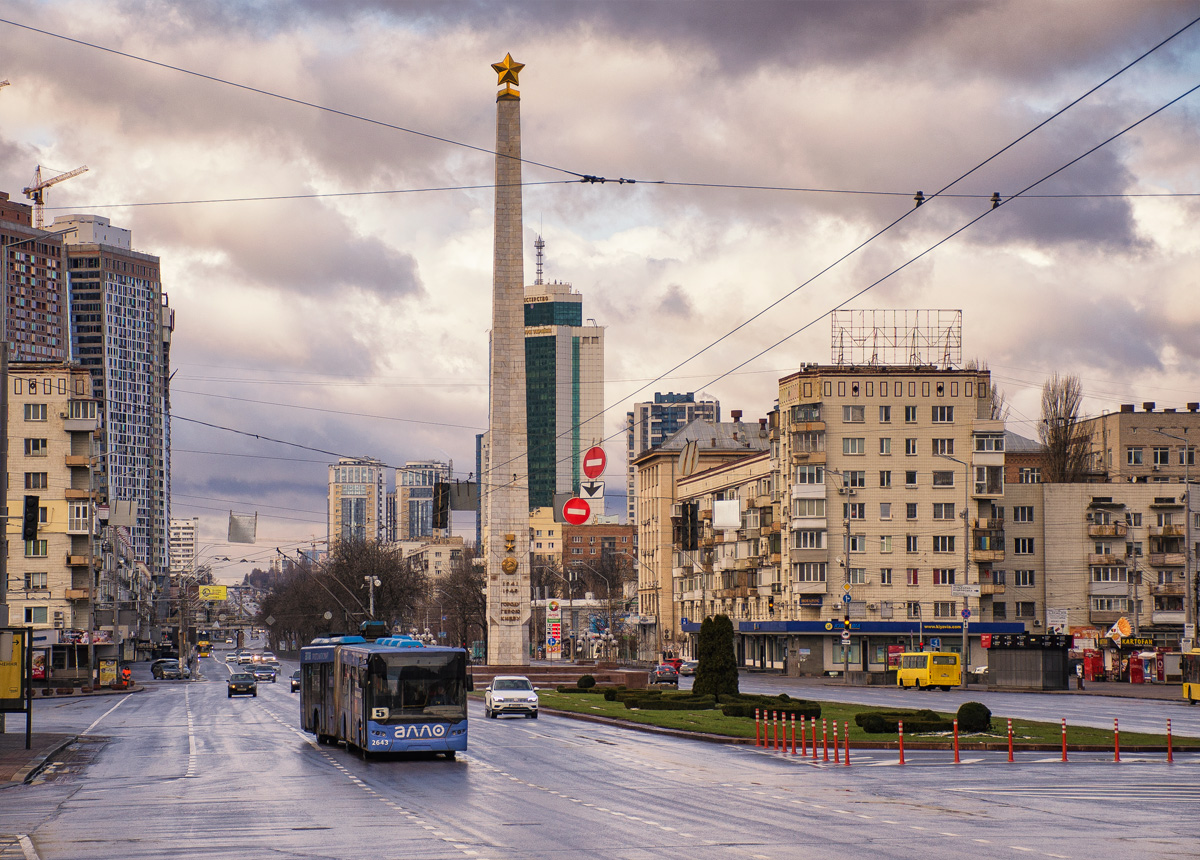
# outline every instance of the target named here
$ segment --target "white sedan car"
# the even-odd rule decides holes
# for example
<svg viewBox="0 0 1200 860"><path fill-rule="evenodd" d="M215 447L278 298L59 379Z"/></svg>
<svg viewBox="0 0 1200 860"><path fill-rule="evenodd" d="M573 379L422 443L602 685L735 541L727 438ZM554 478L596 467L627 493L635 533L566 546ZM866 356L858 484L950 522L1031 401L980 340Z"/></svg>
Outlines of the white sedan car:
<svg viewBox="0 0 1200 860"><path fill-rule="evenodd" d="M486 688L484 700L486 717L495 718L502 714L524 714L527 718L537 719L539 700L536 689L526 676L502 675L495 677L490 685Z"/></svg>

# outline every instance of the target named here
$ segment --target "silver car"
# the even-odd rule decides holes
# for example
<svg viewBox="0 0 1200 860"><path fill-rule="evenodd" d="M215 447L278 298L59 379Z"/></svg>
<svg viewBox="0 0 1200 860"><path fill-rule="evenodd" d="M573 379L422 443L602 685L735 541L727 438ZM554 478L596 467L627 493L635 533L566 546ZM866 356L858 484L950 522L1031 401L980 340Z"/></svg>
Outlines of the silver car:
<svg viewBox="0 0 1200 860"><path fill-rule="evenodd" d="M501 675L495 677L490 685L486 688L484 700L486 717L495 718L503 714L524 714L527 718L536 719L538 715L539 699L536 689L526 676Z"/></svg>

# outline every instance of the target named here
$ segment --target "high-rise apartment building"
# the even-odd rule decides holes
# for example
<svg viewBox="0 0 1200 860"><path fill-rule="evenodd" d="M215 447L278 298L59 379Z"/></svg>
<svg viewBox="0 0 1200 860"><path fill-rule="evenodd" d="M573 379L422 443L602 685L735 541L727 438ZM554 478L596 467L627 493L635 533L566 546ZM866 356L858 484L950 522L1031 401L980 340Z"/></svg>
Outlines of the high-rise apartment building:
<svg viewBox="0 0 1200 860"><path fill-rule="evenodd" d="M538 274L534 284L525 288L524 307L527 429L528 437L529 507L552 507L555 493L576 493L583 476L581 458L586 449L603 442L604 378L604 328L589 319L584 325L582 296L567 283L542 281L542 239L537 240Z"/></svg>
<svg viewBox="0 0 1200 860"><path fill-rule="evenodd" d="M62 236L32 227L32 206L10 201L7 193L0 192L0 245L3 249L3 258L0 262L6 292L4 328L9 345L10 361L67 361L70 357L70 344L67 263Z"/></svg>
<svg viewBox="0 0 1200 860"><path fill-rule="evenodd" d="M415 540L433 536L433 490L436 482L451 482L452 462L431 461L407 461L404 466L396 469L396 484L395 541Z"/></svg>
<svg viewBox="0 0 1200 860"><path fill-rule="evenodd" d="M73 358L91 373L93 394L104 406L104 432L97 455L110 504L132 503L134 521L128 528L135 558L148 567L153 577L162 578L168 570L169 480L169 345L174 320L162 289L159 257L132 250L131 230L112 226L107 218L89 215L58 216L50 229L61 236L66 250L70 289L70 315Z"/></svg>
<svg viewBox="0 0 1200 860"><path fill-rule="evenodd" d="M712 423L720 423L720 403L714 399L696 399L694 392L680 393L669 392L665 393L655 393L653 401L636 403L626 417L626 506L627 522L635 523L636 499L636 470L633 465L634 460L644 452L662 443L694 420L699 419Z"/></svg>
<svg viewBox="0 0 1200 860"><path fill-rule="evenodd" d="M330 546L339 541L383 541L385 537L385 498L386 468L381 461L370 458L341 458L337 464L329 465L328 518L328 538Z"/></svg>
<svg viewBox="0 0 1200 860"><path fill-rule="evenodd" d="M172 575L176 576L193 570L197 553L197 540L199 524L199 518L171 518L169 529L169 570Z"/></svg>

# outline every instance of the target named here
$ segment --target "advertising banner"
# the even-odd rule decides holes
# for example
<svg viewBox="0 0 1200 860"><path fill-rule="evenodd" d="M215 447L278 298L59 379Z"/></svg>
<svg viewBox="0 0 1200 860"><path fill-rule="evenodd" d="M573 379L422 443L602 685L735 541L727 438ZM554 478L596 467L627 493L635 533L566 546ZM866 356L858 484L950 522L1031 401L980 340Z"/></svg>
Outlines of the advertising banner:
<svg viewBox="0 0 1200 860"><path fill-rule="evenodd" d="M25 664L27 644L25 629L0 629L0 712L9 711L25 711Z"/></svg>
<svg viewBox="0 0 1200 860"><path fill-rule="evenodd" d="M556 600L550 600L547 605L546 624L546 658L554 660L561 659L562 650L562 613L561 604Z"/></svg>
<svg viewBox="0 0 1200 860"><path fill-rule="evenodd" d="M201 601L216 602L227 601L227 586L223 585L200 585L198 588L198 596Z"/></svg>

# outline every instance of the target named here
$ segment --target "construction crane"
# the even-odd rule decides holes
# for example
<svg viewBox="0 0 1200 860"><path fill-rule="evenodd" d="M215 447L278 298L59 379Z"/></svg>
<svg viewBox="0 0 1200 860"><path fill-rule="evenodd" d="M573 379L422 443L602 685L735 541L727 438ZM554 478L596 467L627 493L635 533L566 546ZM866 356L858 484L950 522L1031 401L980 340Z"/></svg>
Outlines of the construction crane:
<svg viewBox="0 0 1200 860"><path fill-rule="evenodd" d="M36 169L32 185L23 189L23 194L33 201L35 217L35 227L39 230L43 228L43 217L44 195L45 190L51 186L81 174L88 170L88 166L83 166L48 179L42 180L42 169L39 164Z"/></svg>

